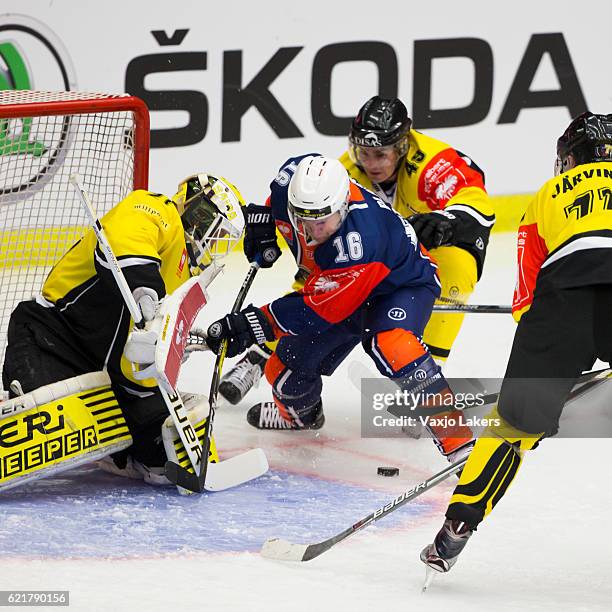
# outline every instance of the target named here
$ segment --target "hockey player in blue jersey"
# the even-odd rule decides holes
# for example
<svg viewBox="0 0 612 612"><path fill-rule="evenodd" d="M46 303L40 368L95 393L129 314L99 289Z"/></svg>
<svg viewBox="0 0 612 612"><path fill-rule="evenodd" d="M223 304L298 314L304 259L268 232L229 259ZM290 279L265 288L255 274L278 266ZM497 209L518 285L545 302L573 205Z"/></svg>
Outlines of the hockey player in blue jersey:
<svg viewBox="0 0 612 612"><path fill-rule="evenodd" d="M247 422L260 429L319 429L325 422L321 399L322 376L330 376L357 344L361 343L381 374L395 380L404 391L426 388L428 393L447 392L449 386L420 338L441 290L435 264L418 241L410 224L373 194L351 180L340 161L316 155L291 158L281 168L271 187L271 194L265 206L249 205L246 210L247 226L244 251L251 262L256 258L270 266L278 256L275 233L276 226L285 238L306 280L302 289L283 296L260 308L251 305L239 313L227 315L208 328L208 344L216 353L223 338L229 341L228 356L238 355L252 346L279 339L275 352L266 362L265 375L272 387L274 401L257 404L248 411ZM453 460L472 445L471 431L466 426L458 426L452 430L433 426L432 433L441 452Z"/></svg>

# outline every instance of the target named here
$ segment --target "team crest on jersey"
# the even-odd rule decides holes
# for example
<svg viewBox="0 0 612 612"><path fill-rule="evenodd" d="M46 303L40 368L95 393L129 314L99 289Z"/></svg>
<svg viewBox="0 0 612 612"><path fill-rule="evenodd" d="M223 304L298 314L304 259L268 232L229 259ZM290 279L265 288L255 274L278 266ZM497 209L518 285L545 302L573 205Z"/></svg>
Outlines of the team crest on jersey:
<svg viewBox="0 0 612 612"><path fill-rule="evenodd" d="M458 182L457 176L451 174L443 179L443 181L436 187L435 194L437 199L445 201L450 199L454 193Z"/></svg>
<svg viewBox="0 0 612 612"><path fill-rule="evenodd" d="M420 180L419 191L419 197L426 202L431 210L438 210L444 207L445 203L450 200L459 188L466 183L466 179L461 170L453 165L452 159L446 159L444 151L433 158L426 168Z"/></svg>
<svg viewBox="0 0 612 612"><path fill-rule="evenodd" d="M312 277L307 281L304 292L308 295L308 300L315 306L320 305L326 302L330 299L336 299L339 294L348 290L356 281L365 270L365 265L359 267L347 270L336 271L330 274Z"/></svg>
<svg viewBox="0 0 612 612"><path fill-rule="evenodd" d="M313 293L319 293L333 291L340 286L338 282L328 278L324 276L320 276L322 277L317 278L312 289L313 289Z"/></svg>
<svg viewBox="0 0 612 612"><path fill-rule="evenodd" d="M276 224L281 234L285 240L289 243L293 243L293 229L290 223L282 221L277 221Z"/></svg>

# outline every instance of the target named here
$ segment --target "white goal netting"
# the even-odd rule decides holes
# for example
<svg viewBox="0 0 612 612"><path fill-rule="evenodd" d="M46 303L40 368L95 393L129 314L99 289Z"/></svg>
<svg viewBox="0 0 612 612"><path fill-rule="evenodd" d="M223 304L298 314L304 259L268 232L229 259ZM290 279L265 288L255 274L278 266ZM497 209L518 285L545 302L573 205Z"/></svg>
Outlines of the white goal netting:
<svg viewBox="0 0 612 612"><path fill-rule="evenodd" d="M9 316L17 303L39 293L47 273L73 243L80 238L86 226L86 220L76 195L68 180L71 174L78 173L100 216L134 189L147 187L148 157L148 114L143 102L133 97L65 91L59 92L16 91L0 91L0 365L3 365Z"/></svg>

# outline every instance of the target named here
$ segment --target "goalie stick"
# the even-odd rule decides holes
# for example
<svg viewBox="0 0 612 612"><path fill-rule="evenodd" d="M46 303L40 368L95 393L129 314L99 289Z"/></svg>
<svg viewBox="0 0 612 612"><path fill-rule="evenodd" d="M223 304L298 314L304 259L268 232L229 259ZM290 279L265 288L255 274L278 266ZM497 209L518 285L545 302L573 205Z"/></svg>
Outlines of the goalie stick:
<svg viewBox="0 0 612 612"><path fill-rule="evenodd" d="M318 543L308 544L298 544L277 538L268 539L263 545L260 554L266 558L283 561L302 562L312 560L347 538L413 500L417 497L436 486L453 474L457 473L467 462L468 456L453 464L401 494L385 505L379 508L338 534ZM577 385L569 396L567 402L576 399L601 382L612 377L612 370L608 369L583 374L578 380Z"/></svg>
<svg viewBox="0 0 612 612"><path fill-rule="evenodd" d="M209 414L206 421L202 452L204 457L208 457L212 433L212 426L214 419L222 368L226 353L228 344L227 340L223 340L215 362L209 395ZM207 473L210 469L208 461L202 461L198 472L194 467L194 473L190 472L176 463L170 461L166 462L166 477L178 486L195 491L201 491L205 485ZM231 312L236 313L241 309L248 292L260 267L257 262L253 262L250 267L232 307Z"/></svg>
<svg viewBox="0 0 612 612"><path fill-rule="evenodd" d="M259 476L267 471L268 467L267 461L261 449L253 449L227 460L212 464L212 468L209 472L209 480L205 483L206 469L203 470L204 478L191 488L192 481L187 479L185 484L176 483L181 493L186 493L181 488L193 492L218 491L233 487ZM143 328L143 318L102 226L96 217L88 195L81 185L79 174L72 174L69 179L77 194L90 224L94 231L127 307L137 327ZM208 450L210 446L209 438L205 454L178 392L168 384L167 380L158 380L158 387L192 466L195 472L201 471L198 466L208 466ZM195 317L198 311L194 309L191 316Z"/></svg>

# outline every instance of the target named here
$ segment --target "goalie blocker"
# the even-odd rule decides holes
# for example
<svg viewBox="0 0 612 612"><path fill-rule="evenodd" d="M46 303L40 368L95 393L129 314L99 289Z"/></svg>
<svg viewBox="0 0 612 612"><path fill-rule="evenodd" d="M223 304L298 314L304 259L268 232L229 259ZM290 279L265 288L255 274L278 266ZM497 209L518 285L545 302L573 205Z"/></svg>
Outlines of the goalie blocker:
<svg viewBox="0 0 612 612"><path fill-rule="evenodd" d="M132 443L132 438L106 372L96 372L82 375L44 386L31 392L0 403L0 491L53 475L127 449ZM169 459L185 466L190 462L171 418L167 417L161 429L164 448ZM192 396L186 399L188 415L198 436L203 436L206 418L205 399L201 396ZM218 456L214 441L210 441L209 462L218 462Z"/></svg>

